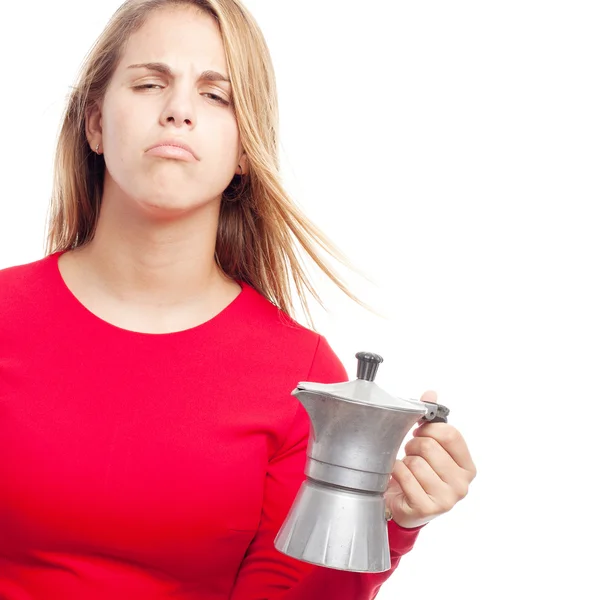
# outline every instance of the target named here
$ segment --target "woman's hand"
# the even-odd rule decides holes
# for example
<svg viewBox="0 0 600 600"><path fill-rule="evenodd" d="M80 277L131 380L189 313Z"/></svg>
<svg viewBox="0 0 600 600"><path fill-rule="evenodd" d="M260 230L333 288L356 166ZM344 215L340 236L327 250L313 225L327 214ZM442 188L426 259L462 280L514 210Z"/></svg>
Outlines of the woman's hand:
<svg viewBox="0 0 600 600"><path fill-rule="evenodd" d="M398 525L405 528L413 528L418 527L451 510L456 503L467 495L470 484L476 475L476 469L466 444L460 433L448 423L424 423L414 430L413 437L405 446L406 457L396 461L388 487L384 495L386 502L386 516L391 516ZM437 402L437 393L430 391L421 396L421 401Z"/></svg>

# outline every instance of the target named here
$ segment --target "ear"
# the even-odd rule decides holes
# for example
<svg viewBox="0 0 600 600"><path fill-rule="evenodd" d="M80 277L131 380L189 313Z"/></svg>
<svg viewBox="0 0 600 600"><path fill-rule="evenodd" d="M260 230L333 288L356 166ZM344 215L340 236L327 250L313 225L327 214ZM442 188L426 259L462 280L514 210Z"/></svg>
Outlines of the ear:
<svg viewBox="0 0 600 600"><path fill-rule="evenodd" d="M238 162L238 165L240 165L242 169L241 175L242 174L243 175L247 174L249 170L248 163L247 155L243 152ZM237 168L236 171L237 173Z"/></svg>
<svg viewBox="0 0 600 600"><path fill-rule="evenodd" d="M87 141L95 152L95 149L98 144L102 147L102 118L101 109L97 102L93 102L85 111L85 128Z"/></svg>

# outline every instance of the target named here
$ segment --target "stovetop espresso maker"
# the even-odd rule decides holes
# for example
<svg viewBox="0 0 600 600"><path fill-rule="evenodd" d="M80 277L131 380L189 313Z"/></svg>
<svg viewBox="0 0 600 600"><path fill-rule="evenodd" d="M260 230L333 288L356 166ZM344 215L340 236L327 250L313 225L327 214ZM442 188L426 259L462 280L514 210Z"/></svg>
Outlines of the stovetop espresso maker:
<svg viewBox="0 0 600 600"><path fill-rule="evenodd" d="M442 405L394 397L379 387L374 381L382 357L374 353L360 352L355 355L358 360L357 380L332 384L300 382L292 394L302 403L310 418L312 424L307 450L306 479L303 483L287 516L275 539L275 546L278 551L302 561L336 569L359 572L381 572L391 569L390 554L384 496L401 444L409 430L420 420L431 422L446 422L449 410Z"/></svg>

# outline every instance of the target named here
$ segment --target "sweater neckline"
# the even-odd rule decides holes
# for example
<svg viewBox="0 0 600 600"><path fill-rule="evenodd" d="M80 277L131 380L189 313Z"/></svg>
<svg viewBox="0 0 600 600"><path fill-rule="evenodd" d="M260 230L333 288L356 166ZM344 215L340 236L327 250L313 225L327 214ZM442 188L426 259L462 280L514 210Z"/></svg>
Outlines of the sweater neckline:
<svg viewBox="0 0 600 600"><path fill-rule="evenodd" d="M67 314L73 315L76 319L81 318L98 327L126 336L150 339L170 339L202 333L216 326L221 325L223 321L233 316L240 310L252 288L245 281L235 280L242 289L235 298L219 312L208 320L191 327L178 331L159 333L141 332L121 327L103 319L85 306L75 295L67 285L59 269L58 260L67 250L60 250L48 256L49 264L55 284L63 300L68 306Z"/></svg>

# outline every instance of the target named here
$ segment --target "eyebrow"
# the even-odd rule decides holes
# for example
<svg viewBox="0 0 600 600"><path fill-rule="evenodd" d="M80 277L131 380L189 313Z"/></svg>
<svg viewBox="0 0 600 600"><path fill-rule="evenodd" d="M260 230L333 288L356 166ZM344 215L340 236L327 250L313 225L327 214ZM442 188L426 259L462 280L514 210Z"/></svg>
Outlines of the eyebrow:
<svg viewBox="0 0 600 600"><path fill-rule="evenodd" d="M158 62L134 64L127 66L128 69L137 69L142 68L155 71L161 73L170 77L174 77L174 74L172 70L167 64ZM211 70L206 70L201 73L198 79L206 81L221 81L231 83L230 79L221 73Z"/></svg>

